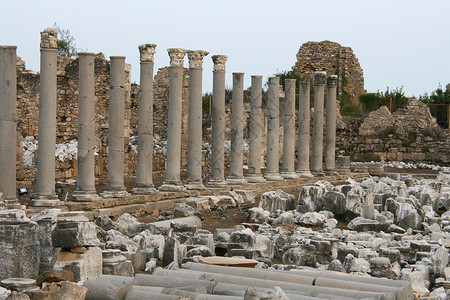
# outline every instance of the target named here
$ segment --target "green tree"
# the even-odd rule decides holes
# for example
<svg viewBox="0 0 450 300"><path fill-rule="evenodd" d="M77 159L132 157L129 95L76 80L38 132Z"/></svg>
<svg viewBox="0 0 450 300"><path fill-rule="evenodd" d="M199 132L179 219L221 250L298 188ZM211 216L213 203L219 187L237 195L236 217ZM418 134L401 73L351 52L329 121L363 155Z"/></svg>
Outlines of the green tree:
<svg viewBox="0 0 450 300"><path fill-rule="evenodd" d="M429 105L431 114L436 118L439 124L444 126L448 128L448 114L447 110L450 109L450 89L443 90L440 86L436 90L431 93L431 95L426 94L419 97L419 100Z"/></svg>
<svg viewBox="0 0 450 300"><path fill-rule="evenodd" d="M53 27L57 29L58 31L57 43L58 49L58 54L62 56L69 57L69 58L74 57L78 54L78 49L76 48L75 39L72 35L69 30L65 29L62 29L56 22Z"/></svg>

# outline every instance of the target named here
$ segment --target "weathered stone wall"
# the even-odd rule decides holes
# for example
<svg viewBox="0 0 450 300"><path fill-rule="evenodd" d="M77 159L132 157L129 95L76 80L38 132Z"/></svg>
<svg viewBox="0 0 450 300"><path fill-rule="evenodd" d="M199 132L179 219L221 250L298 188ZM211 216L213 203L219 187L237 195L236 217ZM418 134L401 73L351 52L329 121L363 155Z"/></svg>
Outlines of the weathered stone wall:
<svg viewBox="0 0 450 300"><path fill-rule="evenodd" d="M357 58L350 47L345 47L335 42L328 41L316 42L310 41L301 46L297 54L297 61L292 68L303 76L311 81L313 81L314 71L326 71L328 75L338 74L338 94L340 95L345 91L353 101L358 101L359 97L364 91L364 82L363 71Z"/></svg>
<svg viewBox="0 0 450 300"><path fill-rule="evenodd" d="M384 105L376 111L372 112L363 120L356 118L344 118L346 126L337 132L337 155L349 155L353 161L378 161L382 160L389 161L422 162L441 165L450 165L450 130L439 127L431 115L427 106L418 100L409 100L407 107L396 111L392 115Z"/></svg>

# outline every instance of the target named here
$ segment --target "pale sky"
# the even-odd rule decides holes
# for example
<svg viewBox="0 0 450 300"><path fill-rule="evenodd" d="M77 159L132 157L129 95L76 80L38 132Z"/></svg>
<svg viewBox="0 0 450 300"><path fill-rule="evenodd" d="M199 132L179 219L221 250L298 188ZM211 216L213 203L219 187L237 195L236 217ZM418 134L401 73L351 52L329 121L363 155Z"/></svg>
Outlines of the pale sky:
<svg viewBox="0 0 450 300"><path fill-rule="evenodd" d="M39 32L56 23L73 34L77 47L92 52L103 52L106 57L118 55L126 56L126 62L132 64L132 81L139 83L139 44L156 43L155 69L169 64L167 48L201 49L211 52L204 60L203 92L212 90L212 54L223 54L228 56L226 81L227 87L232 88L232 72L245 72L245 87L250 86L250 75L264 75L264 81L278 71L290 70L296 61L296 55L301 45L308 41L330 40L352 48L364 71L365 87L369 92L384 91L388 85L391 89L403 86L407 96L431 93L440 84L444 87L450 80L450 0L287 0L283 1L257 0L159 0L131 0L127 1L109 0L82 0L66 1L44 0L0 0L0 45L16 45L18 55L25 59L27 69L39 71ZM189 63L185 57L185 67Z"/></svg>

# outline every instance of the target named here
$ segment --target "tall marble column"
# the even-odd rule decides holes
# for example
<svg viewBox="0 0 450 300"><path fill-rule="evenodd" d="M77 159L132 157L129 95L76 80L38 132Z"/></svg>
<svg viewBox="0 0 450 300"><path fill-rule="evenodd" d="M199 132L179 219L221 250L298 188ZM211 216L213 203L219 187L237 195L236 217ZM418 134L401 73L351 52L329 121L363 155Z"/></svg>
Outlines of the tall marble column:
<svg viewBox="0 0 450 300"><path fill-rule="evenodd" d="M167 139L166 166L166 175L165 180L159 188L162 191L179 191L184 190L180 177L181 151L181 139L182 117L182 91L183 71L184 57L187 50L179 48L171 48L167 50L170 57L170 66L169 97Z"/></svg>
<svg viewBox="0 0 450 300"><path fill-rule="evenodd" d="M337 75L330 75L327 79L327 94L326 117L326 129L325 152L325 163L324 170L327 175L333 175L337 174L335 171L335 159L336 137L336 120L337 106L336 99L338 78Z"/></svg>
<svg viewBox="0 0 450 300"><path fill-rule="evenodd" d="M264 176L265 180L274 181L281 180L282 178L279 173L279 104L279 77L269 77L268 97L267 110L268 119L267 128L267 149L266 168Z"/></svg>
<svg viewBox="0 0 450 300"><path fill-rule="evenodd" d="M313 177L310 171L310 82L299 82L299 110L298 125L298 129L297 168L296 172L298 177L303 178L309 178Z"/></svg>
<svg viewBox="0 0 450 300"><path fill-rule="evenodd" d="M16 144L17 135L16 131L17 127L17 102L16 91L17 87L16 82L16 46L0 46L0 166L2 166L2 170L0 173L0 191L3 195L4 203L0 203L0 208L13 209L21 209L22 207L18 201L16 193Z"/></svg>
<svg viewBox="0 0 450 300"><path fill-rule="evenodd" d="M296 86L296 79L285 79L285 89L284 112L284 116L283 147L283 155L282 160L283 160L281 176L286 179L290 179L297 178L295 171L295 139L296 141L295 132L295 108Z"/></svg>
<svg viewBox="0 0 450 300"><path fill-rule="evenodd" d="M95 139L92 137L95 137L95 77L94 73L95 57L95 53L79 53L79 83L78 106L78 144L77 167L77 186L72 198L76 201L91 201L100 199L96 192L95 185Z"/></svg>
<svg viewBox="0 0 450 300"><path fill-rule="evenodd" d="M186 189L203 189L204 187L202 180L202 146L203 142L202 137L202 70L203 58L209 54L207 51L199 50L193 50L187 52L189 60L189 106L188 129L188 142L187 165L187 172Z"/></svg>
<svg viewBox="0 0 450 300"><path fill-rule="evenodd" d="M139 100L138 123L138 151L136 175L136 183L132 191L133 194L153 194L157 192L153 183L153 76L155 44L143 44L138 47L140 54L140 85Z"/></svg>
<svg viewBox="0 0 450 300"><path fill-rule="evenodd" d="M264 182L266 180L262 177L261 170L261 141L263 124L262 107L262 76L254 75L251 78L251 102L250 119L249 142L249 147L248 170L246 177L247 182L252 183Z"/></svg>
<svg viewBox="0 0 450 300"><path fill-rule="evenodd" d="M116 197L122 197L129 196L124 185L124 115L125 111L124 107L125 103L125 91L124 87L125 83L125 56L110 56L110 77L109 112L108 152L108 164L107 187L100 196L107 198Z"/></svg>
<svg viewBox="0 0 450 300"><path fill-rule="evenodd" d="M223 55L213 55L212 58L214 64L213 79L213 91L212 114L212 139L211 146L212 144L211 163L211 175L208 184L210 186L220 186L226 184L224 177L224 153L225 131L225 64L227 60L227 56Z"/></svg>
<svg viewBox="0 0 450 300"><path fill-rule="evenodd" d="M243 175L243 134L244 118L243 95L243 85L244 73L233 73L232 107L231 118L231 140L230 163L229 175L226 180L230 184L245 184L246 182Z"/></svg>
<svg viewBox="0 0 450 300"><path fill-rule="evenodd" d="M56 109L57 87L57 29L53 28L46 28L41 34L40 86L39 113L38 144L37 175L37 187L31 204L34 206L56 206L61 203L58 198L55 192L55 155L56 133Z"/></svg>
<svg viewBox="0 0 450 300"><path fill-rule="evenodd" d="M311 170L314 176L323 176L323 137L324 103L324 96L326 76L326 71L316 71L314 75L314 117L313 130L312 153Z"/></svg>

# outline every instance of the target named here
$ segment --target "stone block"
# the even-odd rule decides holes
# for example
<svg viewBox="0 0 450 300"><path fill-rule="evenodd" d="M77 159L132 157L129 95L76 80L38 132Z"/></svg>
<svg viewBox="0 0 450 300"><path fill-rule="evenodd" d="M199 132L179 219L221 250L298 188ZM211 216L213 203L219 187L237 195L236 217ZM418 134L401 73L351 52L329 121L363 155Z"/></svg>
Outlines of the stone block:
<svg viewBox="0 0 450 300"><path fill-rule="evenodd" d="M74 276L73 272L57 270L50 270L52 271L47 271L39 275L39 276L36 280L37 285L39 286L43 283L46 282L48 283L53 282L68 281L73 282L74 280Z"/></svg>
<svg viewBox="0 0 450 300"><path fill-rule="evenodd" d="M265 210L272 212L276 212L278 210L282 211L286 211L295 209L296 203L295 198L293 195L286 193L279 189L276 191L272 191L266 192L261 195L259 206Z"/></svg>
<svg viewBox="0 0 450 300"><path fill-rule="evenodd" d="M7 278L37 278L39 273L40 259L39 227L37 223L31 221L25 216L25 212L20 210L4 210L0 212L0 251L1 255L0 264L0 280Z"/></svg>
<svg viewBox="0 0 450 300"><path fill-rule="evenodd" d="M134 269L132 264L126 257L122 255L120 250L116 249L108 249L102 251L103 262L102 260L103 269L102 273L107 275L128 276L130 277L134 275Z"/></svg>
<svg viewBox="0 0 450 300"><path fill-rule="evenodd" d="M86 295L88 289L73 282L66 281L62 281L60 282L54 282L49 284L44 288L47 290L53 293L59 294L58 295L60 300L61 299L68 300L72 300L85 299Z"/></svg>
<svg viewBox="0 0 450 300"><path fill-rule="evenodd" d="M88 247L86 252L82 254L69 252L70 251L63 251L59 252L57 260L53 269L58 270L69 271L74 273L74 281L77 282L81 280L85 280L89 278L98 278L102 273L102 250L98 247Z"/></svg>
<svg viewBox="0 0 450 300"><path fill-rule="evenodd" d="M298 201L298 206L297 210L300 212L310 212L322 210L323 195L325 191L323 187L317 186L303 186L299 192Z"/></svg>
<svg viewBox="0 0 450 300"><path fill-rule="evenodd" d="M99 240L97 238L97 230L94 224L90 222L83 214L83 212L66 212L58 215L56 227L52 234L52 243L54 247L69 248L84 246L95 246L99 244Z"/></svg>
<svg viewBox="0 0 450 300"><path fill-rule="evenodd" d="M309 244L305 244L292 248L288 249L283 255L283 263L286 264L302 266L307 266L315 268L317 267L316 252L316 246Z"/></svg>

